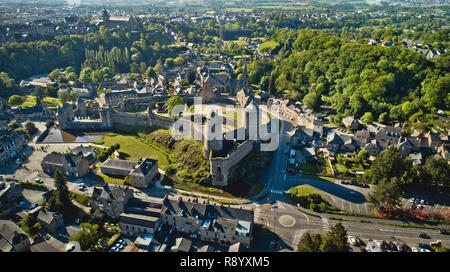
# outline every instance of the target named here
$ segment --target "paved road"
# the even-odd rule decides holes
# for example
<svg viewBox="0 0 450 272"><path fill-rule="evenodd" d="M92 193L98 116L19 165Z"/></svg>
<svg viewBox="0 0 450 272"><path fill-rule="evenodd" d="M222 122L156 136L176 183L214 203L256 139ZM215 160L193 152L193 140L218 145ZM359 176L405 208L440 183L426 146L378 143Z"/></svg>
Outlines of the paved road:
<svg viewBox="0 0 450 272"><path fill-rule="evenodd" d="M450 235L441 235L438 230L396 227L391 225L376 223L367 223L344 221L330 219L323 217L321 218L304 214L291 205L279 201L270 207L262 205L255 209L255 221L268 226L270 230L274 231L284 243L290 247L290 251L295 249L303 233L308 231L314 233L325 233L329 231L330 227L339 222L343 224L349 235L357 236L363 239L375 239L389 241L405 242L411 246L417 247L418 242L427 244L431 241L441 240L444 246L450 246ZM426 232L432 239L424 239L417 237L420 232ZM292 225L292 217L295 221ZM282 220L287 218L289 220Z"/></svg>

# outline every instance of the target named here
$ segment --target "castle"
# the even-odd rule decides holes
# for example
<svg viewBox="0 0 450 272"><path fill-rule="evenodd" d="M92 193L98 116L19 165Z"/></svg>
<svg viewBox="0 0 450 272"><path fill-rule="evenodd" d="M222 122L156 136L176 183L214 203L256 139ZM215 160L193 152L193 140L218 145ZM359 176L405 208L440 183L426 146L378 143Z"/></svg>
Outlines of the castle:
<svg viewBox="0 0 450 272"><path fill-rule="evenodd" d="M185 121L190 122L191 127L195 129L200 129L202 133L202 140L205 152L210 162L211 182L213 186L221 186L226 187L229 183L229 176L233 170L241 160L253 151L259 149L260 142L259 137L260 130L262 126L260 118L260 111L251 96L245 90L241 88L240 95L246 99L238 99L243 109L243 123L241 127L238 127L237 122L231 119L234 129L224 134L222 130L223 126L210 122L214 116L215 112L206 117L207 121L204 125L193 122L191 116L181 118ZM98 109L100 118L92 120L86 119L87 113L86 106L82 100L78 100L76 104L76 109L74 110L71 104L64 103L62 107L58 107L57 114L57 119L61 130L100 130L111 129L118 124L133 126L142 126L147 127L154 126L166 129L171 129L176 119L154 114L151 109L151 104L147 105L147 114L120 112L110 107L105 107Z"/></svg>

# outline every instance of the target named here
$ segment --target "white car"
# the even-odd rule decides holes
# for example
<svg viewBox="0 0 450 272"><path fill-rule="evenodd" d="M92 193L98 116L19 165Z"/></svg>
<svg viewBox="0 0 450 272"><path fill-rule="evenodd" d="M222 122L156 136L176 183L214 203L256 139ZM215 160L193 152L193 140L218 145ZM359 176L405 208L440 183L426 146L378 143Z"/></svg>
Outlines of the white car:
<svg viewBox="0 0 450 272"><path fill-rule="evenodd" d="M417 248L415 247L411 247L411 251L414 252L418 252Z"/></svg>
<svg viewBox="0 0 450 272"><path fill-rule="evenodd" d="M352 236L348 236L348 239L350 243L354 246L358 245L357 244L356 239Z"/></svg>

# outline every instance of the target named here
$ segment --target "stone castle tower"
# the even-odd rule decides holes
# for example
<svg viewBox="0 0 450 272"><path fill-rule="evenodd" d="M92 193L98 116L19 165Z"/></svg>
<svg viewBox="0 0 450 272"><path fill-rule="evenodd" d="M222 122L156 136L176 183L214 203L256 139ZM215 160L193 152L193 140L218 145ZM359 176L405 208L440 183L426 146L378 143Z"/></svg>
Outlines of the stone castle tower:
<svg viewBox="0 0 450 272"><path fill-rule="evenodd" d="M245 130L245 135L247 140L258 140L259 138L259 130L260 122L259 109L257 105L255 104L253 100L252 99L244 110L244 118L243 123Z"/></svg>
<svg viewBox="0 0 450 272"><path fill-rule="evenodd" d="M206 152L208 155L213 151L219 151L223 149L223 133L222 128L222 124L219 125L209 121L217 115L216 111L212 111L207 121L206 122L203 143L204 141L204 148ZM222 136L222 138L220 139L216 139L217 135L218 135Z"/></svg>

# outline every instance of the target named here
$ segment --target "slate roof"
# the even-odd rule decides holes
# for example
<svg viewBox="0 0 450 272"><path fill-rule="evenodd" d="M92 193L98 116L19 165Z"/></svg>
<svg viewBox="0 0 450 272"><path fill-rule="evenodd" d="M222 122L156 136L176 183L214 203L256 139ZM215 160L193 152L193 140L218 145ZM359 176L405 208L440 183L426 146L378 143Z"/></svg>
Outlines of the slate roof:
<svg viewBox="0 0 450 272"><path fill-rule="evenodd" d="M152 169L157 163L157 160L146 158L145 160L138 164L137 168L136 168L129 174L146 176Z"/></svg>
<svg viewBox="0 0 450 272"><path fill-rule="evenodd" d="M159 217L137 214L125 213L121 213L119 217L120 218L120 222L127 224L138 226L146 227L150 228L154 228L157 221L158 221Z"/></svg>
<svg viewBox="0 0 450 272"><path fill-rule="evenodd" d="M38 219L48 224L52 224L51 223L55 217L59 215L58 213L53 212L43 209L41 210L40 210L38 215Z"/></svg>
<svg viewBox="0 0 450 272"><path fill-rule="evenodd" d="M77 167L83 159L82 157L76 155L62 154L61 154L53 152L44 157L44 158L42 162L43 163L58 165L62 166L66 164L66 163L72 167Z"/></svg>
<svg viewBox="0 0 450 272"><path fill-rule="evenodd" d="M197 216L202 219L207 218L222 218L235 219L253 222L254 215L252 211L247 209L243 209L228 207L221 205L212 205L193 202L189 202L176 200L166 199L163 206L162 210L162 214L166 214L175 216L179 216L181 215L187 217L193 217Z"/></svg>
<svg viewBox="0 0 450 272"><path fill-rule="evenodd" d="M109 158L100 166L102 167L111 168L125 170L132 171L135 167L137 164L137 162L125 160L115 159Z"/></svg>
<svg viewBox="0 0 450 272"><path fill-rule="evenodd" d="M189 252L191 248L192 244L192 243L189 239L183 238L177 238L176 241L176 245L174 246L178 251L185 252Z"/></svg>

